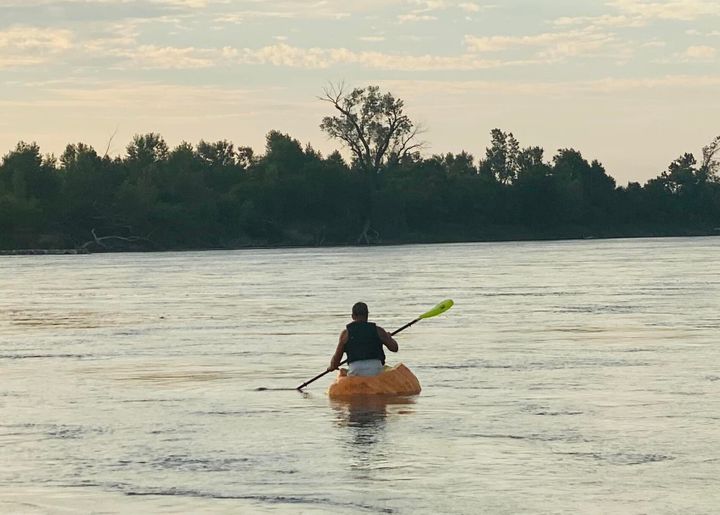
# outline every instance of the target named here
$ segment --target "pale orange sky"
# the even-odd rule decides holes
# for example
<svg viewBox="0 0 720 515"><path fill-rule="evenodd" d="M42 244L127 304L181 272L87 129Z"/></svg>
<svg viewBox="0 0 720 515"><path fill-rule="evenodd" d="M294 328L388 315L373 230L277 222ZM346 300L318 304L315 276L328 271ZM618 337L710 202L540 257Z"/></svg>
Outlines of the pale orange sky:
<svg viewBox="0 0 720 515"><path fill-rule="evenodd" d="M10 150L19 140L37 141L45 152L60 153L67 143L83 141L103 152L112 134L111 154L121 154L134 133L160 132L171 145L186 141L227 139L262 150L266 132L280 129L324 152L337 148L317 127L328 106L316 100L326 82L344 80L351 86L377 84L403 98L412 117L425 126L426 154L466 150L482 157L492 127L513 132L522 145L542 145L549 159L558 148L575 147L588 159L599 159L619 184L653 178L683 151L696 153L720 133L720 30L720 4L715 0L598 0L558 1L512 0L500 3L441 0L397 0L362 2L349 7L347 2L284 0L81 0L0 0L0 153Z"/></svg>

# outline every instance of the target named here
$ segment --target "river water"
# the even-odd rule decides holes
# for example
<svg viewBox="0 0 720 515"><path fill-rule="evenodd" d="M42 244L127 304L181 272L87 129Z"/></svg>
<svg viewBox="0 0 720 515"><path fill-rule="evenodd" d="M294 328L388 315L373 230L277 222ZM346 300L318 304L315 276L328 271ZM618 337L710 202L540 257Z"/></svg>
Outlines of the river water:
<svg viewBox="0 0 720 515"><path fill-rule="evenodd" d="M403 246L372 248L294 249L109 255L0 257L0 513L713 513L720 509L720 238L695 238ZM325 369L354 301L368 302L372 320L393 331L445 298L454 298L456 307L441 316L424 320L399 335L400 353L389 357L409 365L424 386L421 396L369 404L331 402L325 395L331 374L309 386L305 393L257 388L292 388Z"/></svg>

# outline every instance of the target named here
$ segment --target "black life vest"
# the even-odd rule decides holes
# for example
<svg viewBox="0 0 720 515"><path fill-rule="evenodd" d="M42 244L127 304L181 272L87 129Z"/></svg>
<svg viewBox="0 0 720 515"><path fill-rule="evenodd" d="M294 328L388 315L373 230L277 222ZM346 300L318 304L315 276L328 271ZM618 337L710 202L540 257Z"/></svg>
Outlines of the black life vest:
<svg viewBox="0 0 720 515"><path fill-rule="evenodd" d="M378 334L376 324L367 322L355 321L346 326L348 337L344 350L347 355L347 359L348 363L361 360L378 359L384 364L385 362L385 355L383 349L383 343Z"/></svg>

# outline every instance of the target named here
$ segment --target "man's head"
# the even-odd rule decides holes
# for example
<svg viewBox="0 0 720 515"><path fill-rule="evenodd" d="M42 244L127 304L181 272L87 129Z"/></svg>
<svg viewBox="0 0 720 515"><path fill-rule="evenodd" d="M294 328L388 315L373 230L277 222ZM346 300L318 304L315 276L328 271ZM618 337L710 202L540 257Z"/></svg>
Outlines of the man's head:
<svg viewBox="0 0 720 515"><path fill-rule="evenodd" d="M367 321L369 313L368 310L368 306L362 302L358 302L352 306L352 319L358 321Z"/></svg>

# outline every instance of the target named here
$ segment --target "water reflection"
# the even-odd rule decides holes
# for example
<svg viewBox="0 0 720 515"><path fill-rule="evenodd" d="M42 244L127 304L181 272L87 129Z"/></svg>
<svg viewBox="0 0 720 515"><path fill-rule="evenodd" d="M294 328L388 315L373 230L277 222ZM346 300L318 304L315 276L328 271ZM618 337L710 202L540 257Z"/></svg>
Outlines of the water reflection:
<svg viewBox="0 0 720 515"><path fill-rule="evenodd" d="M414 413L409 407L415 403L415 397L374 396L370 397L350 398L342 400L330 400L330 404L336 414L336 423L337 427L348 430L343 435L344 446L349 455L349 462L350 468L367 474L377 465L388 461L389 446L385 445L385 441L388 419L398 415Z"/></svg>
<svg viewBox="0 0 720 515"><path fill-rule="evenodd" d="M335 411L337 427L348 428L349 443L358 448L372 446L382 441L387 424L388 413L401 415L411 413L406 407L415 404L415 397L371 396L373 397L352 397L340 400L331 399L330 404Z"/></svg>

